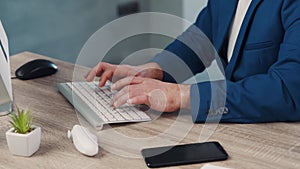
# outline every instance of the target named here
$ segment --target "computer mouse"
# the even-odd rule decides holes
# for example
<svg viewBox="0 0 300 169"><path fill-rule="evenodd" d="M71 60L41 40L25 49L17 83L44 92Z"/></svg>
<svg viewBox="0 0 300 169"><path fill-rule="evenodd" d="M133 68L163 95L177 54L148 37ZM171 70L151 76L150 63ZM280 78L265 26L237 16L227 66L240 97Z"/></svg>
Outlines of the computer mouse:
<svg viewBox="0 0 300 169"><path fill-rule="evenodd" d="M27 80L42 77L46 76L51 75L57 72L58 68L54 63L48 60L41 59L37 59L26 63L20 67L16 70L15 74L17 78L23 80Z"/></svg>
<svg viewBox="0 0 300 169"><path fill-rule="evenodd" d="M69 129L67 135L70 140L72 138L75 148L81 153L87 156L94 156L98 154L98 147L97 136L92 133L86 128L82 126L78 125L74 125L71 131Z"/></svg>

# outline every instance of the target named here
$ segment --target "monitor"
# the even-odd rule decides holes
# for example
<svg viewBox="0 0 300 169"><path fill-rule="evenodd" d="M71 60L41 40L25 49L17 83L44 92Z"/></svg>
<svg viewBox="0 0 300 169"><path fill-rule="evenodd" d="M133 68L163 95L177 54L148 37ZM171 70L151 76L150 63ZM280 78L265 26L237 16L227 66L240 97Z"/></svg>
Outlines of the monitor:
<svg viewBox="0 0 300 169"><path fill-rule="evenodd" d="M8 114L12 111L13 101L12 85L11 80L10 64L9 51L8 40L3 26L1 20L0 21L0 116L2 116Z"/></svg>

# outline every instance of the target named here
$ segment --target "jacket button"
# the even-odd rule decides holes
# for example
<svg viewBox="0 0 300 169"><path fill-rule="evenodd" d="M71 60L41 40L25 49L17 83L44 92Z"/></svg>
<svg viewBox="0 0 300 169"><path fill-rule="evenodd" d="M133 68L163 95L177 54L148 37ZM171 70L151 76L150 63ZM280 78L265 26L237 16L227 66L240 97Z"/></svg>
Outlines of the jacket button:
<svg viewBox="0 0 300 169"><path fill-rule="evenodd" d="M229 112L228 108L226 107L224 107L223 112L223 114L228 114Z"/></svg>

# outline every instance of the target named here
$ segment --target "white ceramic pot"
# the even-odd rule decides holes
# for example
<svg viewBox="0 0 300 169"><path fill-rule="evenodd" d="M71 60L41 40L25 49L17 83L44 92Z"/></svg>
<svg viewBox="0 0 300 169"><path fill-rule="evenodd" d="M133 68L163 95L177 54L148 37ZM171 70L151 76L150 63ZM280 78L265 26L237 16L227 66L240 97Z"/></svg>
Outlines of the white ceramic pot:
<svg viewBox="0 0 300 169"><path fill-rule="evenodd" d="M28 157L32 155L39 149L41 140L41 128L36 126L33 126L33 130L29 133L25 134L14 133L14 128L12 128L6 132L6 137L8 145L10 151L13 155L24 156Z"/></svg>

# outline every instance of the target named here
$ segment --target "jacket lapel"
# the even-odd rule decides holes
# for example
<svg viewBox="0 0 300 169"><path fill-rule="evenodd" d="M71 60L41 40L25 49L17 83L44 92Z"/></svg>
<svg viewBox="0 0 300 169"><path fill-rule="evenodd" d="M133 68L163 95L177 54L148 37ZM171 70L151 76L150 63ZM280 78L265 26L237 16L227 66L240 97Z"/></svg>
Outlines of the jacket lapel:
<svg viewBox="0 0 300 169"><path fill-rule="evenodd" d="M238 58L240 54L241 47L242 47L247 30L250 23L250 21L253 16L255 10L262 0L252 0L251 5L250 5L248 10L244 19L241 27L239 33L238 38L237 38L233 53L231 60L227 66L225 71L226 79L231 79L234 68L237 62Z"/></svg>
<svg viewBox="0 0 300 169"><path fill-rule="evenodd" d="M224 0L223 3L225 4L221 4L222 11L218 11L221 12L218 14L219 22L219 23L216 36L214 36L215 47L218 52L219 53L223 45L223 43L227 37L228 32L231 25L231 22L234 16L235 12L238 2L238 0Z"/></svg>

